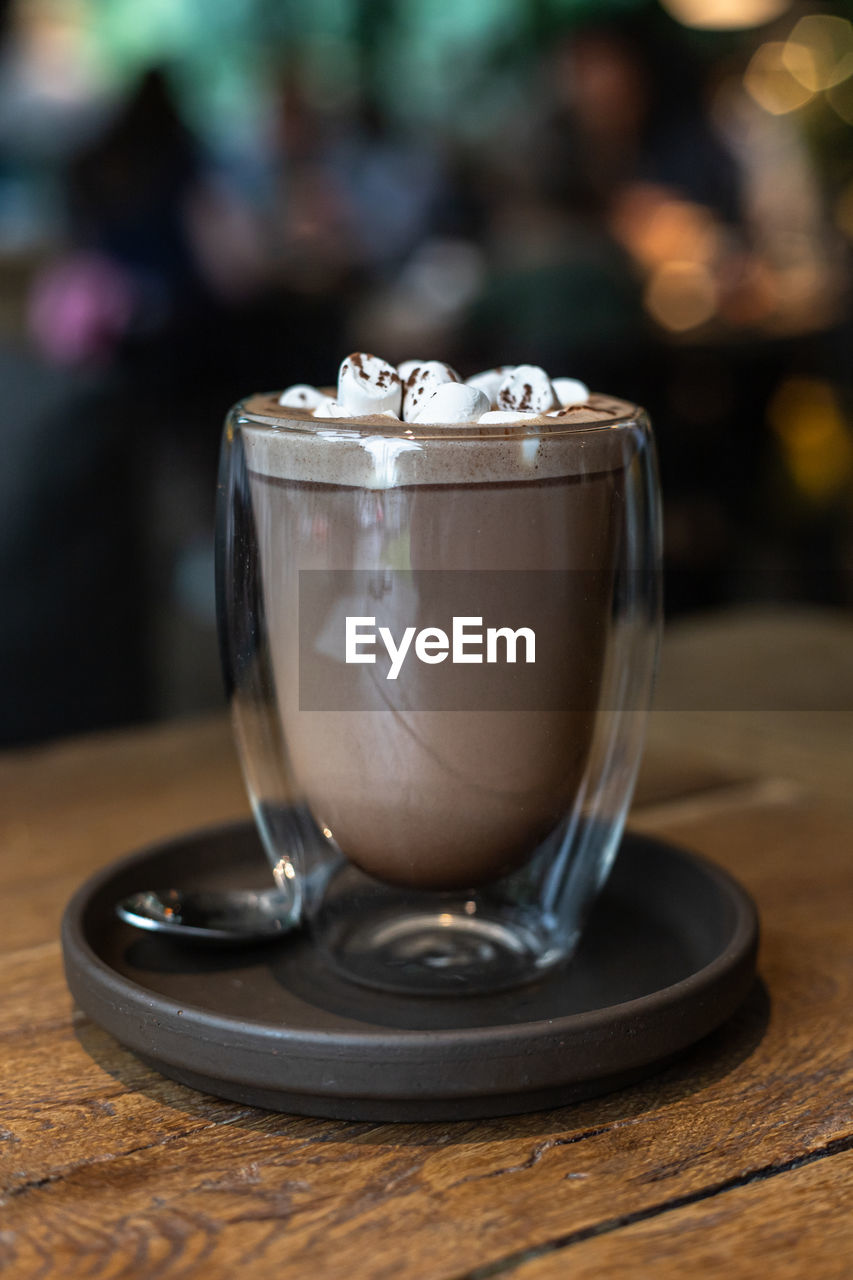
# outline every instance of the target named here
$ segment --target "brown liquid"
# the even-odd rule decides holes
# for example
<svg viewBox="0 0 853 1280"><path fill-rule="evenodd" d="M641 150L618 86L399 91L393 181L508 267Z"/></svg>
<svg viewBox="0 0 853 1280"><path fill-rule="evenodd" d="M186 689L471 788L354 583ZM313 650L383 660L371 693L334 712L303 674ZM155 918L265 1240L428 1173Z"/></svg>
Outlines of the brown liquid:
<svg viewBox="0 0 853 1280"><path fill-rule="evenodd" d="M543 453L542 479L504 450L498 465L494 441L484 442L456 457L448 444L446 461L459 483L402 485L382 489L307 480L318 445L309 441L305 452L282 432L260 452L252 449L246 430L248 462L264 462L265 476L252 469L251 482L276 693L294 787L351 861L381 881L427 889L471 888L498 878L525 862L571 808L586 768L595 719L594 696L600 682L610 618L609 582L622 515L624 485L618 447L606 440L557 439ZM374 569L379 565L431 570L592 570L595 589L571 588L565 603L565 663L536 672L548 710L412 710L402 677L383 710L300 710L297 606L299 569ZM414 619L403 615L394 630L396 636ZM495 678L513 679L512 666ZM338 446L326 443L330 458Z"/></svg>

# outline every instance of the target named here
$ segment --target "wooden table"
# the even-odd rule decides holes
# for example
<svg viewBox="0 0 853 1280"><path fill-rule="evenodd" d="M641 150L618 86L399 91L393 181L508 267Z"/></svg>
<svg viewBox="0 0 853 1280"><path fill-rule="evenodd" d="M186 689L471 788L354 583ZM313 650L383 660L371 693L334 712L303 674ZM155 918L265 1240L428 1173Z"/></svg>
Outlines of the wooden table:
<svg viewBox="0 0 853 1280"><path fill-rule="evenodd" d="M241 815L247 808L224 717L82 740L0 757L0 889L2 896L0 1039L0 1267L14 1280L42 1277L312 1277L542 1280L608 1276L851 1277L853 1270L853 813L844 784L853 755L853 714L799 705L790 710L667 710L656 713L632 822L712 856L739 877L758 901L764 927L760 966L764 985L729 1024L660 1075L618 1094L555 1111L490 1122L393 1126L322 1121L266 1113L194 1093L151 1072L73 1008L63 981L57 931L63 905L83 876L133 846L195 825ZM740 673L731 645L761 663L761 643L775 649L798 629L761 619L744 633L742 619L733 628L672 638L673 665L709 643ZM666 705L679 702L670 681Z"/></svg>

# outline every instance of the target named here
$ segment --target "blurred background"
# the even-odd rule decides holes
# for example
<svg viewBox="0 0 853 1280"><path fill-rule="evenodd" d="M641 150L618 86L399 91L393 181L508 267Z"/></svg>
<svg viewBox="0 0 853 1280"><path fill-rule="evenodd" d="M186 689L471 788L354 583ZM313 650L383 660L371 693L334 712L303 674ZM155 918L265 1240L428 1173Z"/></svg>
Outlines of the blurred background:
<svg viewBox="0 0 853 1280"><path fill-rule="evenodd" d="M530 361L649 406L658 432L665 500L669 616L745 601L853 605L853 314L850 301L853 230L853 27L849 5L819 0L416 0L4 0L0 19L0 745L222 705L214 626L212 524L219 432L226 407L246 392L301 381L331 383L346 351L449 360L465 374L495 363Z"/></svg>

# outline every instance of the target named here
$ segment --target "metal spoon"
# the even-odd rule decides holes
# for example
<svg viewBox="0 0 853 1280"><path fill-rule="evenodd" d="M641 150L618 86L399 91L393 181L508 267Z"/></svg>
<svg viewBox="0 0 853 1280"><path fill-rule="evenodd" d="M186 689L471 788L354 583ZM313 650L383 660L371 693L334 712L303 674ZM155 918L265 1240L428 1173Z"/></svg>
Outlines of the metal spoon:
<svg viewBox="0 0 853 1280"><path fill-rule="evenodd" d="M182 890L171 888L160 890L148 890L131 894L116 904L116 912L122 920L140 929L168 934L194 943L245 944L278 938L300 926L298 895L285 889L249 890Z"/></svg>

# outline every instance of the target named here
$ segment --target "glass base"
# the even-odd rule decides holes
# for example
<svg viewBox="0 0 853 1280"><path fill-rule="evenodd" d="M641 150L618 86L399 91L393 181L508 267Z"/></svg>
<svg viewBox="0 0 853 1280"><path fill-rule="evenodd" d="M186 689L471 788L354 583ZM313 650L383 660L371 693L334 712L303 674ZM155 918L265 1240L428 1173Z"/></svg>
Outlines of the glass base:
<svg viewBox="0 0 853 1280"><path fill-rule="evenodd" d="M391 905L339 915L318 930L318 941L334 967L349 980L375 988L412 995L481 994L531 982L568 957L576 940L557 946L522 919L483 908L474 899L440 903L433 909L425 909L425 904Z"/></svg>

